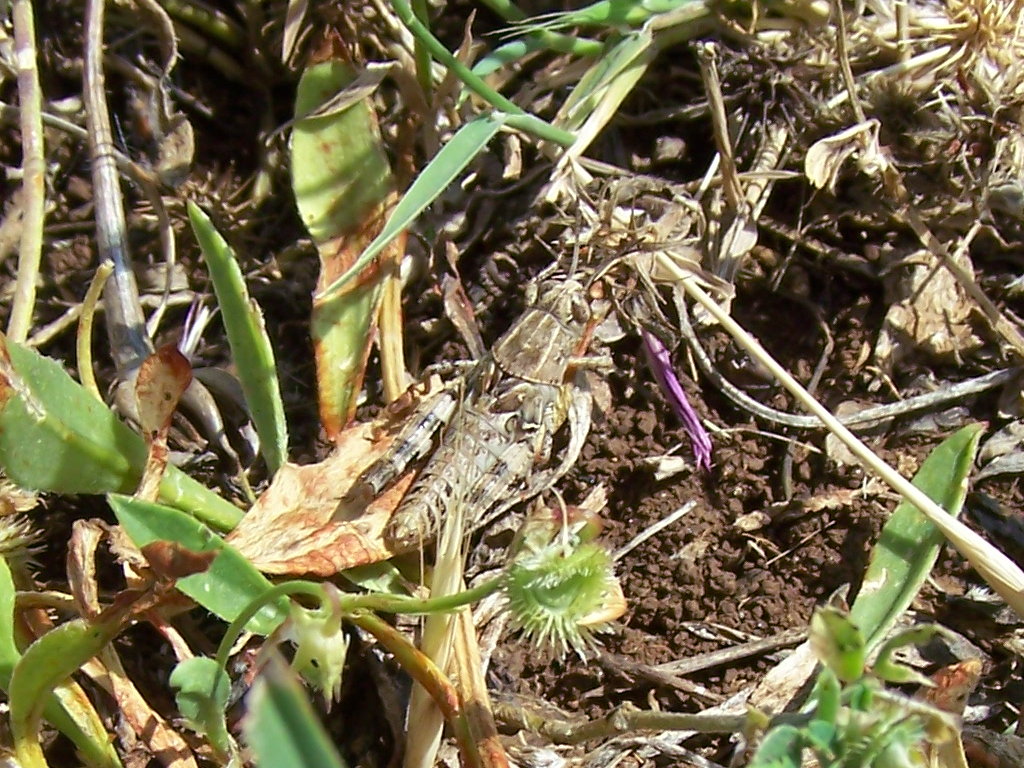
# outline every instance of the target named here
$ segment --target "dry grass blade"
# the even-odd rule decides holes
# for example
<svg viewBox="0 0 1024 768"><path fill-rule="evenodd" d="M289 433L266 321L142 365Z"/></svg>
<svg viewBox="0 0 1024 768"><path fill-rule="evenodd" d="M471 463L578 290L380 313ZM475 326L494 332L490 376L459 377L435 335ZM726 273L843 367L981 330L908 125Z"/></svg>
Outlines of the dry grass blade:
<svg viewBox="0 0 1024 768"><path fill-rule="evenodd" d="M18 343L25 342L32 322L42 247L46 198L45 191L46 170L41 112L42 100L37 62L32 0L15 0L12 4L20 113L23 179L21 201L23 212L17 280L8 331L9 338Z"/></svg>

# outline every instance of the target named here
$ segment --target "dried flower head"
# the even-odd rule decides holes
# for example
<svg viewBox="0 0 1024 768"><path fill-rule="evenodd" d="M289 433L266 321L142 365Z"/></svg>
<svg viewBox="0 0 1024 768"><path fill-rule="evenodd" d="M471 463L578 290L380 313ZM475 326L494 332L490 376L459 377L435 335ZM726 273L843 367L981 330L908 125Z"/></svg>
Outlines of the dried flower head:
<svg viewBox="0 0 1024 768"><path fill-rule="evenodd" d="M26 561L38 550L39 531L35 529L29 519L20 514L33 508L39 503L34 493L19 488L0 476L0 556L15 561Z"/></svg>

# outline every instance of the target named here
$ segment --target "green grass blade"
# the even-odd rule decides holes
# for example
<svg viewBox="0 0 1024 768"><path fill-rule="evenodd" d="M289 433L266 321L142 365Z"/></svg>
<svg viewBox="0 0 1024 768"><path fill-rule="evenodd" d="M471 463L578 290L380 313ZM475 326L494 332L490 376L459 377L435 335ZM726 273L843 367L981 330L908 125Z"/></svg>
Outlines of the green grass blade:
<svg viewBox="0 0 1024 768"><path fill-rule="evenodd" d="M258 306L249 298L243 276L231 249L202 210L189 200L187 213L210 272L239 380L260 442L261 452L272 475L286 461L288 437L273 351Z"/></svg>
<svg viewBox="0 0 1024 768"><path fill-rule="evenodd" d="M566 147L571 146L576 139L572 134L555 127L528 113L492 88L449 51L414 14L408 0L393 0L392 6L403 23L418 41L424 45L433 57L447 69L458 77L467 88L498 110L519 118L518 124L523 131L542 139Z"/></svg>
<svg viewBox="0 0 1024 768"><path fill-rule="evenodd" d="M195 519L174 509L129 497L111 494L108 500L119 522L136 545L141 547L156 541L171 541L195 552L219 551L208 570L177 580L176 588L219 617L230 623L251 602L273 586L250 562L222 539ZM248 630L261 635L268 635L288 616L287 600L283 598L277 602L264 606L247 625Z"/></svg>
<svg viewBox="0 0 1024 768"><path fill-rule="evenodd" d="M546 32L539 32L511 41L500 46L480 59L472 68L474 74L484 78L502 67L520 60L532 53L543 50L551 50L563 53L568 53L583 57L599 55L604 49L604 44L597 41Z"/></svg>
<svg viewBox="0 0 1024 768"><path fill-rule="evenodd" d="M618 106L653 58L653 37L648 31L637 31L624 36L593 64L575 86L561 107L555 121L560 127L575 130L582 126L601 104L611 97L616 102L606 119L610 120L614 113L614 107ZM626 89L614 87L621 82L629 84Z"/></svg>
<svg viewBox="0 0 1024 768"><path fill-rule="evenodd" d="M859 592L851 608L850 618L863 634L869 649L880 643L899 616L910 604L933 566L945 537L913 504L904 501L896 508L883 528L873 552ZM913 479L913 484L955 517L961 510L966 493L968 478L984 426L975 424L963 428L948 438L931 452Z"/></svg>
<svg viewBox="0 0 1024 768"><path fill-rule="evenodd" d="M390 241L409 226L450 184L463 169L479 154L507 120L506 116L499 114L489 114L478 117L461 127L418 176L395 208L381 232L367 247L348 271L325 288L316 299L323 299L335 294L364 269L383 249Z"/></svg>
<svg viewBox="0 0 1024 768"><path fill-rule="evenodd" d="M268 665L264 673L255 681L247 700L248 714L243 725L245 737L255 756L254 764L260 768L348 768L337 752L295 677L279 661Z"/></svg>
<svg viewBox="0 0 1024 768"><path fill-rule="evenodd" d="M147 450L142 438L126 426L106 407L69 376L57 362L9 341L0 334L0 467L15 482L24 488L70 494L94 494L112 492L133 492L137 487L146 462ZM242 511L170 465L160 485L160 500L188 512L222 530L229 530L241 519Z"/></svg>

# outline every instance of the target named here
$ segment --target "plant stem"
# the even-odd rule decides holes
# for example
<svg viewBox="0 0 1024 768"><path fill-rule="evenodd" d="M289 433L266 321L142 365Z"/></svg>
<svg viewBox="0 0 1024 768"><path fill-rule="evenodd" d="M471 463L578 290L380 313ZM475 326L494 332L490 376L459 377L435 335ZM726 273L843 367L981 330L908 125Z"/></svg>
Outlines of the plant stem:
<svg viewBox="0 0 1024 768"><path fill-rule="evenodd" d="M104 402L97 385L93 370L91 349L93 320L97 303L108 278L113 270L111 262L103 262L97 269L87 291L82 303L82 313L79 320L76 341L79 380L84 388L94 395L99 402Z"/></svg>
<svg viewBox="0 0 1024 768"><path fill-rule="evenodd" d="M39 83L33 11L31 0L14 0L12 10L15 44L15 56L20 107L20 124L23 159L22 200L24 210L15 293L8 328L8 335L15 342L22 343L26 340L34 312L37 281L41 256L45 210L45 173L44 142L41 113L42 96Z"/></svg>
<svg viewBox="0 0 1024 768"><path fill-rule="evenodd" d="M430 50L422 38L416 37L414 47L414 54L417 78L426 103L430 104L432 100L433 84L431 69L432 61ZM427 0L411 0L411 10L424 29L429 30L429 9Z"/></svg>
<svg viewBox="0 0 1024 768"><path fill-rule="evenodd" d="M424 46L434 58L457 75L467 88L493 106L512 117L518 117L514 124L510 119L509 124L517 127L526 132L564 147L570 147L575 141L575 136L571 133L555 127L535 116L531 115L489 86L468 67L456 58L432 33L416 16L407 0L393 0L393 5L398 16L418 41L422 42Z"/></svg>
<svg viewBox="0 0 1024 768"><path fill-rule="evenodd" d="M99 261L110 260L114 266L112 278L105 292L106 316L111 352L119 378L133 370L153 352L153 346L144 331L144 319L138 299L138 290L129 255L122 193L112 153L113 143L102 64L104 0L88 0L86 7L86 35L83 74L83 90L93 178L97 246Z"/></svg>
<svg viewBox="0 0 1024 768"><path fill-rule="evenodd" d="M448 612L483 599L496 591L503 585L501 577L491 579L470 589L455 593L434 598L417 598L399 595L385 594L372 594L354 595L347 599L343 599L343 611L369 611L415 615Z"/></svg>
<svg viewBox="0 0 1024 768"><path fill-rule="evenodd" d="M462 763L469 768L482 768L483 763L455 688L440 668L427 656L414 647L401 633L372 613L358 613L351 617L352 622L371 634L394 655L396 660L430 695L453 730L462 756Z"/></svg>

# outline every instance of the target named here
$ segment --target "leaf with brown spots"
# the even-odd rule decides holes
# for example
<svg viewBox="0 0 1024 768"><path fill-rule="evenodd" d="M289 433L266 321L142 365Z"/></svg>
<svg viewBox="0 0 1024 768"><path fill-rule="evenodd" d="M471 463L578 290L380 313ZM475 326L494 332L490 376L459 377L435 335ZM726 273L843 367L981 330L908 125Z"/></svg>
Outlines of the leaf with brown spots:
<svg viewBox="0 0 1024 768"><path fill-rule="evenodd" d="M141 363L135 385L135 392L141 429L148 446L148 454L145 468L136 497L153 502L158 499L160 483L167 465L167 437L173 414L182 395L191 383L192 373L190 364L174 345L165 345Z"/></svg>

